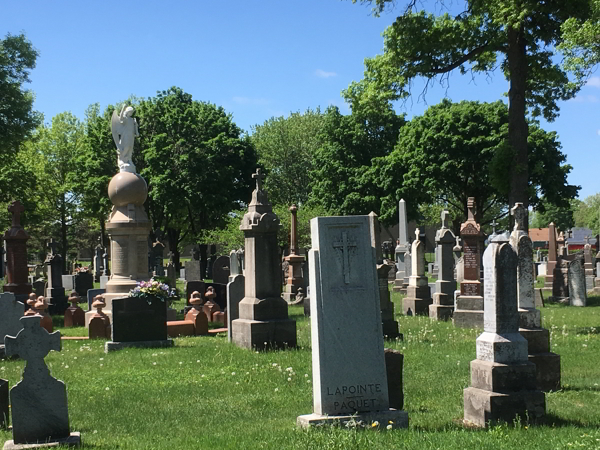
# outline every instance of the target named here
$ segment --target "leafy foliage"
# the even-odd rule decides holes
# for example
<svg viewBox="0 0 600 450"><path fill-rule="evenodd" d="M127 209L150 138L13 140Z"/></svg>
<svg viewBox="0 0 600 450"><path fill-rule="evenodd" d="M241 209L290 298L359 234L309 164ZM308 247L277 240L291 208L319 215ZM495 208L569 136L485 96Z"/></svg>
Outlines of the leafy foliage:
<svg viewBox="0 0 600 450"><path fill-rule="evenodd" d="M318 107L315 111L309 109L304 113L291 113L287 118L281 117L273 117L262 124L254 126L251 138L259 157L259 164L265 168L268 175L264 185L272 203L281 205L302 204L308 200L311 189L310 184L311 174L314 168L314 152L320 147L322 140L321 132L323 125L323 115Z"/></svg>
<svg viewBox="0 0 600 450"><path fill-rule="evenodd" d="M573 215L574 217L574 226L586 227L592 230L594 235L600 234L600 193L596 193L596 194L586 197L583 202L578 202L574 207Z"/></svg>

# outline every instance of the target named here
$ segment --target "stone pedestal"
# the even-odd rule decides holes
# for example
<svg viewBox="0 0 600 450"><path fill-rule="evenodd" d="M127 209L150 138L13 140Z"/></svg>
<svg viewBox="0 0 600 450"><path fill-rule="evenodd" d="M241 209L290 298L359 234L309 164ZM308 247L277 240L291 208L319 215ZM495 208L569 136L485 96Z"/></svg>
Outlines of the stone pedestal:
<svg viewBox="0 0 600 450"><path fill-rule="evenodd" d="M32 292L32 287L28 280L27 253L27 248L26 243L29 238L28 234L20 224L20 215L25 209L19 201L13 201L7 210L12 213L12 227L4 234L3 238L6 243L6 282L3 287L3 292L10 292L14 293L18 300L24 300L28 294Z"/></svg>
<svg viewBox="0 0 600 450"><path fill-rule="evenodd" d="M476 345L477 359L471 362L471 385L464 390L464 421L483 428L501 421L512 423L517 415L523 420L536 421L545 415L545 397L543 392L536 389L536 365L528 361L528 343L518 332L519 317L517 307L517 255L508 241L508 236L499 235L490 242L484 254L485 284L484 332L478 337Z"/></svg>
<svg viewBox="0 0 600 450"><path fill-rule="evenodd" d="M282 297L290 304L297 304L296 299L298 288L302 287L304 282L302 271L302 267L305 259L304 256L294 254L290 254L283 259L288 262L288 276Z"/></svg>
<svg viewBox="0 0 600 450"><path fill-rule="evenodd" d="M127 296L130 290L136 288L137 282L148 279L148 240L151 224L144 210L143 205L147 196L147 185L143 178L138 174L127 172L120 172L110 180L108 191L113 207L106 225L106 230L111 242L111 276L105 287L106 292L103 296L106 303L105 313L113 323L112 316L112 299ZM86 328L95 312L89 310L86 314Z"/></svg>
<svg viewBox="0 0 600 450"><path fill-rule="evenodd" d="M266 193L262 189L262 175L259 170L253 175L257 183L247 212L244 216L240 227L245 237L245 296L239 304L239 318L232 321L232 342L241 347L251 349L286 348L296 347L296 322L288 318L288 304L281 296L280 274L277 239L277 231L279 227L279 220L273 212Z"/></svg>

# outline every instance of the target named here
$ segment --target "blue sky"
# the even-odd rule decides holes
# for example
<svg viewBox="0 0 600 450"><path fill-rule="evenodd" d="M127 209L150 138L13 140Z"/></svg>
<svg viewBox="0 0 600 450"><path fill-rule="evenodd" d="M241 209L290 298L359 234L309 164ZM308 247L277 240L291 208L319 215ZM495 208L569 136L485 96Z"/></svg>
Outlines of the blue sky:
<svg viewBox="0 0 600 450"><path fill-rule="evenodd" d="M352 4L350 0L304 0L154 1L50 2L46 1L8 1L3 3L0 19L0 36L25 32L40 54L30 87L36 94L35 108L44 113L47 122L57 113L69 111L83 119L86 106L98 102L102 108L131 96L148 97L176 85L198 100L208 101L224 107L239 126L246 131L272 117L334 104L349 113L340 93L350 82L362 79L364 58L381 53L383 46L382 32L396 17L393 11L378 18L371 16L369 6ZM560 104L560 116L554 123L542 123L545 130L558 132L568 163L574 166L568 182L581 185L580 199L600 192L598 165L600 141L600 77L597 73L574 99ZM437 104L445 95L453 101L468 100L494 101L503 97L509 85L499 72L489 77L481 76L473 80L468 76L452 75L447 89L436 86L428 91L424 102L418 95L423 85L417 82L413 90L414 97L398 109L409 117L422 114L428 105Z"/></svg>

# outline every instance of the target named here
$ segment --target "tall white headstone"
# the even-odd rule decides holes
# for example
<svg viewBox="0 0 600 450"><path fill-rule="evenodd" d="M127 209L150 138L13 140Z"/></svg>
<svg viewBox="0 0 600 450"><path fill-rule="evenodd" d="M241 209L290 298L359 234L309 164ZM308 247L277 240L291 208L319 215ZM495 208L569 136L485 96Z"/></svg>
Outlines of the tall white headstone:
<svg viewBox="0 0 600 450"><path fill-rule="evenodd" d="M395 427L407 427L407 413L389 408L389 404L375 256L370 240L369 223L367 215L346 217L319 217L311 220L312 249L309 253L311 296L311 337L313 372L313 393L314 413L298 417L298 425L305 426L336 420L343 422L351 419L386 424L392 421Z"/></svg>

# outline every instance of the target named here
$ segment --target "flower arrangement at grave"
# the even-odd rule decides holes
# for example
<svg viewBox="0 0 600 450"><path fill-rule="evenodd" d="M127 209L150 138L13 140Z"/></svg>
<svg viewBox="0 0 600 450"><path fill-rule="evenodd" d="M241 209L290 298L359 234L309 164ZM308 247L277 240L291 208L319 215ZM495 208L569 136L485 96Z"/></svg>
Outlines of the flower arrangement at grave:
<svg viewBox="0 0 600 450"><path fill-rule="evenodd" d="M170 288L168 284L158 281L153 278L148 281L142 281L138 282L136 287L129 292L129 297L136 297L145 299L150 304L154 298L156 298L163 302L171 303L178 298L177 291L175 288Z"/></svg>
<svg viewBox="0 0 600 450"><path fill-rule="evenodd" d="M88 266L81 266L83 267L79 267L75 268L75 273L77 274L82 273L86 273L90 271L90 267Z"/></svg>

